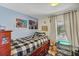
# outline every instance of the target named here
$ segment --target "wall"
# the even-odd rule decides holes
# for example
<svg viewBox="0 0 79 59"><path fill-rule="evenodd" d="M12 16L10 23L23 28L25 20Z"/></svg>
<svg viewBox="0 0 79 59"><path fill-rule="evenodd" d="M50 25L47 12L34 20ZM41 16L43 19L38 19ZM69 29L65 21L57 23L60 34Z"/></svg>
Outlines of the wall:
<svg viewBox="0 0 79 59"><path fill-rule="evenodd" d="M16 28L16 18L21 17L22 18L21 16L24 16L23 19L27 20L32 19L32 20L36 20L36 18L31 17L27 15L22 14L14 11L0 6L0 25L6 26L6 28L12 30L12 39L20 38L23 37L31 35L38 30L31 30L30 28L30 30L27 28ZM27 27L29 26L28 24ZM26 10L26 12L27 12L27 11Z"/></svg>
<svg viewBox="0 0 79 59"><path fill-rule="evenodd" d="M50 35L50 18L48 17L41 17L39 18L38 19L38 28L40 29L37 29L41 32L45 32L49 37ZM42 31L42 26L45 26L43 25L48 26L48 31ZM45 24L43 23L46 22Z"/></svg>

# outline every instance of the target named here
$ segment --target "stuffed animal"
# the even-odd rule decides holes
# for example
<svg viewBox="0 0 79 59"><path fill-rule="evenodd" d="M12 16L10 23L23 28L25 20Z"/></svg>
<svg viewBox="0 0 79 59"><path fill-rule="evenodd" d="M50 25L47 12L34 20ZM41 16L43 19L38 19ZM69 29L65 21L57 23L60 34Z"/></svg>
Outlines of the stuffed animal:
<svg viewBox="0 0 79 59"><path fill-rule="evenodd" d="M54 56L57 54L57 48L55 44L55 42L52 42L50 45L48 53Z"/></svg>

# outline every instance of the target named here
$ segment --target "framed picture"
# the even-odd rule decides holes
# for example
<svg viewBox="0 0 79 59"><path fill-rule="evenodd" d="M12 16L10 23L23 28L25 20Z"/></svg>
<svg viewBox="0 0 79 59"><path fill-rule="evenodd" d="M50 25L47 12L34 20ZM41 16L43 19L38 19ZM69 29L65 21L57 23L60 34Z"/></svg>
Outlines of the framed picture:
<svg viewBox="0 0 79 59"><path fill-rule="evenodd" d="M21 28L27 28L27 20L19 19L17 17L16 22L16 27Z"/></svg>
<svg viewBox="0 0 79 59"><path fill-rule="evenodd" d="M29 29L38 29L38 21L29 20Z"/></svg>
<svg viewBox="0 0 79 59"><path fill-rule="evenodd" d="M48 31L48 26L42 26L42 31Z"/></svg>

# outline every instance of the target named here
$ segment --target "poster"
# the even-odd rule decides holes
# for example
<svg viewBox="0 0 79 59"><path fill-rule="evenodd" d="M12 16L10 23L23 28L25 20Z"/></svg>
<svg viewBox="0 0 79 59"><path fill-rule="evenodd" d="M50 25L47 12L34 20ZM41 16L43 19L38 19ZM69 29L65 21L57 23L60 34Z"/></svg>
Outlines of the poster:
<svg viewBox="0 0 79 59"><path fill-rule="evenodd" d="M29 20L29 29L38 29L38 21Z"/></svg>
<svg viewBox="0 0 79 59"><path fill-rule="evenodd" d="M27 20L20 19L16 19L16 27L21 28L27 28Z"/></svg>

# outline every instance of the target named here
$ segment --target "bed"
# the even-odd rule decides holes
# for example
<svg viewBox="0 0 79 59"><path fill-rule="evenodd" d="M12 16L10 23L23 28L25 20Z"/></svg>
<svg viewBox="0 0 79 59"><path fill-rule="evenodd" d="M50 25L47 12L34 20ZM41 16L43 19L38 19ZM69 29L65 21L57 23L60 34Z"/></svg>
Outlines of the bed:
<svg viewBox="0 0 79 59"><path fill-rule="evenodd" d="M36 36L28 38L27 37L19 39L13 40L12 39L11 48L11 56L30 56L34 55L32 56L37 55L44 55L42 54L48 51L49 43L48 37L45 35L41 35L43 36L38 37L40 36ZM42 51L41 52L41 50L42 50ZM38 53L39 52L41 53Z"/></svg>

